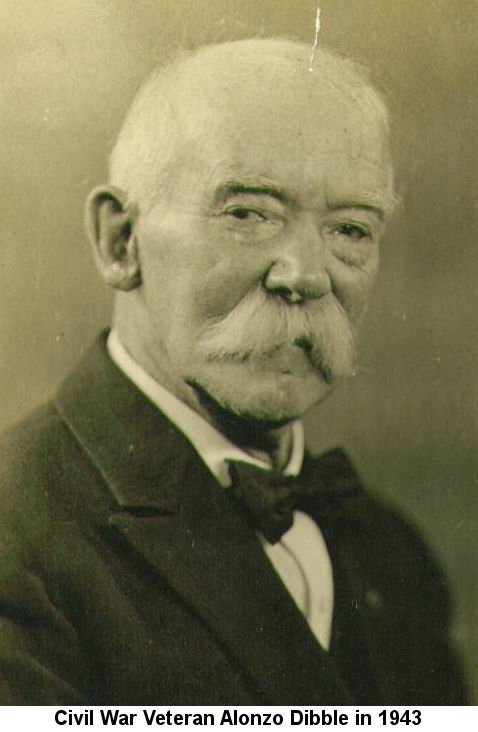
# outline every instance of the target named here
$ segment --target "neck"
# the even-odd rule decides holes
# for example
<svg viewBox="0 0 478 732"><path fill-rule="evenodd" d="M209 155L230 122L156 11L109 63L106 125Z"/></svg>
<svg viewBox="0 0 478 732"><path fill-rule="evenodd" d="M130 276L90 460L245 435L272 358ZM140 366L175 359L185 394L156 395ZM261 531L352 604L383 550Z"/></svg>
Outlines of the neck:
<svg viewBox="0 0 478 732"><path fill-rule="evenodd" d="M197 384L191 383L190 386L196 394L198 406L197 411L229 439L248 453L266 460L271 463L272 467L280 471L284 469L290 460L292 449L292 429L290 423L272 423L259 421L229 412L219 404Z"/></svg>
<svg viewBox="0 0 478 732"><path fill-rule="evenodd" d="M272 467L278 470L285 468L290 459L292 448L292 429L290 423L275 423L261 422L248 417L234 414L225 409L195 383L186 383L176 378L158 363L157 352L151 353L144 348L142 340L137 337L139 330L136 323L118 317L117 307L113 323L123 345L135 361L148 373L165 388L199 414L235 444L246 452L270 463Z"/></svg>

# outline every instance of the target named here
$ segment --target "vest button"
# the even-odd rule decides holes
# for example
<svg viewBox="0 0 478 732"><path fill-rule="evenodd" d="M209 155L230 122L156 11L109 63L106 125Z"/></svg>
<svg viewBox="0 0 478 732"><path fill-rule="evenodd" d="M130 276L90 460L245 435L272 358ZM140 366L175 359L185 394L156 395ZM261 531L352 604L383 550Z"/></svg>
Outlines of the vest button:
<svg viewBox="0 0 478 732"><path fill-rule="evenodd" d="M376 609L380 608L383 603L382 596L376 589L372 588L365 593L365 601L368 606L372 608Z"/></svg>

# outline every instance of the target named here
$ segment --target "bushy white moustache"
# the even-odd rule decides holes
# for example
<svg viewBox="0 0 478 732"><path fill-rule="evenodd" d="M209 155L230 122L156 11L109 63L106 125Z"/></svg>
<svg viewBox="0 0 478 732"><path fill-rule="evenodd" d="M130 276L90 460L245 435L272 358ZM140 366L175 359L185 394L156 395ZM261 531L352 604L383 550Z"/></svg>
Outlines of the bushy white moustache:
<svg viewBox="0 0 478 732"><path fill-rule="evenodd" d="M286 346L301 346L309 353L312 363L325 374L328 380L353 375L355 359L355 335L350 319L332 292L318 299L291 304L277 295L270 294L260 286L250 291L231 312L224 316L213 320L204 328L199 340L199 349L209 360L225 360L246 361L256 356L272 355L277 349Z"/></svg>

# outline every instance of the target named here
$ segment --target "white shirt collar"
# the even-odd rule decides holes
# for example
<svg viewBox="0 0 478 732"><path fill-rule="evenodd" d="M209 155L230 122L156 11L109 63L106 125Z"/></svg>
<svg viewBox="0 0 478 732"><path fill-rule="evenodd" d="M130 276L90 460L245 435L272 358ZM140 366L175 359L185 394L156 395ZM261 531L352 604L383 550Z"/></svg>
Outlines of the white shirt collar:
<svg viewBox="0 0 478 732"><path fill-rule="evenodd" d="M209 469L223 486L231 485L227 460L236 460L248 463L264 469L270 469L270 464L250 455L234 444L197 413L151 377L127 352L120 340L117 332L113 328L108 336L107 347L110 357L117 366L166 416L184 435L191 443ZM285 475L298 475L301 469L304 455L304 434L302 422L298 420L292 423L292 455L284 471Z"/></svg>

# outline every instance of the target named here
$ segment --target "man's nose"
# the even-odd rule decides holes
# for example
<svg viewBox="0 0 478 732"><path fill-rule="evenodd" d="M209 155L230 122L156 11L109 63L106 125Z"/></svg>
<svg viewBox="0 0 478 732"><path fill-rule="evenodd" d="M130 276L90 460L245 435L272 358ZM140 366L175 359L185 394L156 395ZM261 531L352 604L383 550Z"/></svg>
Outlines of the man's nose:
<svg viewBox="0 0 478 732"><path fill-rule="evenodd" d="M288 243L275 259L266 276L264 282L266 289L279 295L290 302L297 302L307 299L316 299L328 294L332 289L332 284L327 268L327 249L318 231L313 227L308 227L308 231L303 231Z"/></svg>

